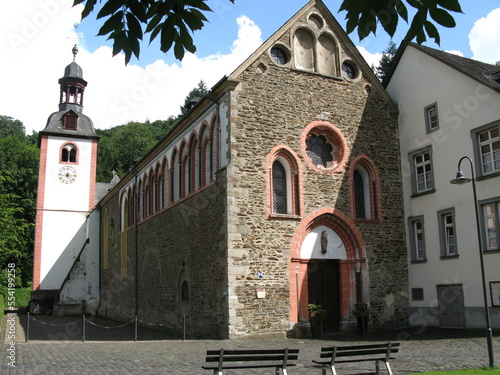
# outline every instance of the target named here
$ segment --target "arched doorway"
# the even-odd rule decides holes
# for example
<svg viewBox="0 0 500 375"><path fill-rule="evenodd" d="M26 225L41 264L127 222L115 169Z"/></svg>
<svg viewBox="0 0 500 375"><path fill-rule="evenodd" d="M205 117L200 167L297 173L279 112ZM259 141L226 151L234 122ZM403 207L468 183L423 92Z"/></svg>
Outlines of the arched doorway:
<svg viewBox="0 0 500 375"><path fill-rule="evenodd" d="M352 318L350 312L357 300L367 300L368 288L368 272L365 256L364 244L360 234L353 222L345 215L339 211L332 208L327 208L318 211L303 219L296 231L292 243L290 265L290 309L292 322L306 321L308 317L308 304L320 305L327 310L327 317L323 324L324 332L334 332L343 328L343 323Z"/></svg>

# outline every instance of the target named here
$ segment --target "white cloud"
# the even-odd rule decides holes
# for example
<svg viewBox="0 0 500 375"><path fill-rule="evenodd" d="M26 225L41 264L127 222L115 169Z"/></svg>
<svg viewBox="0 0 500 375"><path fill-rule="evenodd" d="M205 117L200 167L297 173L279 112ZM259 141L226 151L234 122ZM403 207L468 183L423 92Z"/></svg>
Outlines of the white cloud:
<svg viewBox="0 0 500 375"><path fill-rule="evenodd" d="M113 57L110 47L102 46L92 53L85 49L85 39L79 42L79 51L76 60L83 70L84 79L88 82L84 99L84 113L92 119L95 127L103 129L133 121L165 119L172 115L177 115L186 95L202 78L209 88L234 69L262 43L260 28L247 17L238 17L238 35L229 54L215 54L204 58L188 53L182 62L170 65L160 59L144 68L134 65L125 66L123 54ZM80 21L81 7L71 8L72 0L23 0L9 3L9 9L0 9L0 47L3 52L0 79L2 86L0 93L0 114L11 116L24 122L28 135L32 130L39 131L44 129L48 115L58 110L59 94L58 79L63 76L65 66L72 61L71 50L77 36L73 27Z"/></svg>
<svg viewBox="0 0 500 375"><path fill-rule="evenodd" d="M464 57L464 55L461 51L455 50L446 50L445 52L455 55L459 56Z"/></svg>
<svg viewBox="0 0 500 375"><path fill-rule="evenodd" d="M372 66L377 67L382 57L382 53L372 53L368 52L365 48L361 46L357 46L357 48L360 53L366 61L369 66L372 67Z"/></svg>
<svg viewBox="0 0 500 375"><path fill-rule="evenodd" d="M500 50L499 46L500 36L500 8L497 8L489 13L487 16L476 21L469 35L469 42L471 50L473 53L473 58L477 60L493 64L500 60Z"/></svg>

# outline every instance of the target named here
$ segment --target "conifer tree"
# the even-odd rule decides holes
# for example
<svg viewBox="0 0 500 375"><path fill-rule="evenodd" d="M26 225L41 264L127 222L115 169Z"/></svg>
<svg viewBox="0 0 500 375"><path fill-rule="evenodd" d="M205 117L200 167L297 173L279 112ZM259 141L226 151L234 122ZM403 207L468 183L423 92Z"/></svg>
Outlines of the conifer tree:
<svg viewBox="0 0 500 375"><path fill-rule="evenodd" d="M392 61L397 51L395 43L391 40L386 48L383 52L383 54L380 60L378 65L375 70L375 74L380 81L383 81L390 67Z"/></svg>

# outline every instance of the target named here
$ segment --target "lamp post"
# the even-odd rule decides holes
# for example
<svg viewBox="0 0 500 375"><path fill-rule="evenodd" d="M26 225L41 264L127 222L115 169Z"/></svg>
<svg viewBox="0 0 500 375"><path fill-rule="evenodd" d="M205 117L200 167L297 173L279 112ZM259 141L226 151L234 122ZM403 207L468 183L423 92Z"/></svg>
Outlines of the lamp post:
<svg viewBox="0 0 500 375"><path fill-rule="evenodd" d="M473 164L471 158L467 156L464 156L459 160L456 178L450 181L451 184L456 184L461 185L467 183L472 182L474 201L477 232L479 251L482 281L484 305L487 330L486 334L487 336L487 340L489 359L489 366L494 368L494 356L492 338L492 333L490 317L488 305L486 282L484 266L484 262L482 246L479 213L479 203L477 198L476 183ZM461 163L465 158L469 161L471 170L472 178L465 177L460 168Z"/></svg>

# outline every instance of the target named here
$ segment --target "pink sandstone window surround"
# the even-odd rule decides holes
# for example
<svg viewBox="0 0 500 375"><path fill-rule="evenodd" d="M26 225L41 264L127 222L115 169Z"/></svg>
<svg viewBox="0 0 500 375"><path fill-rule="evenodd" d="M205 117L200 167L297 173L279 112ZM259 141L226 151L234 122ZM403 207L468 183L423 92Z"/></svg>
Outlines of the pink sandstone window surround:
<svg viewBox="0 0 500 375"><path fill-rule="evenodd" d="M325 121L314 121L305 127L301 137L301 151L309 167L322 174L332 174L342 172L347 162L349 153L347 142L341 131L334 125Z"/></svg>

